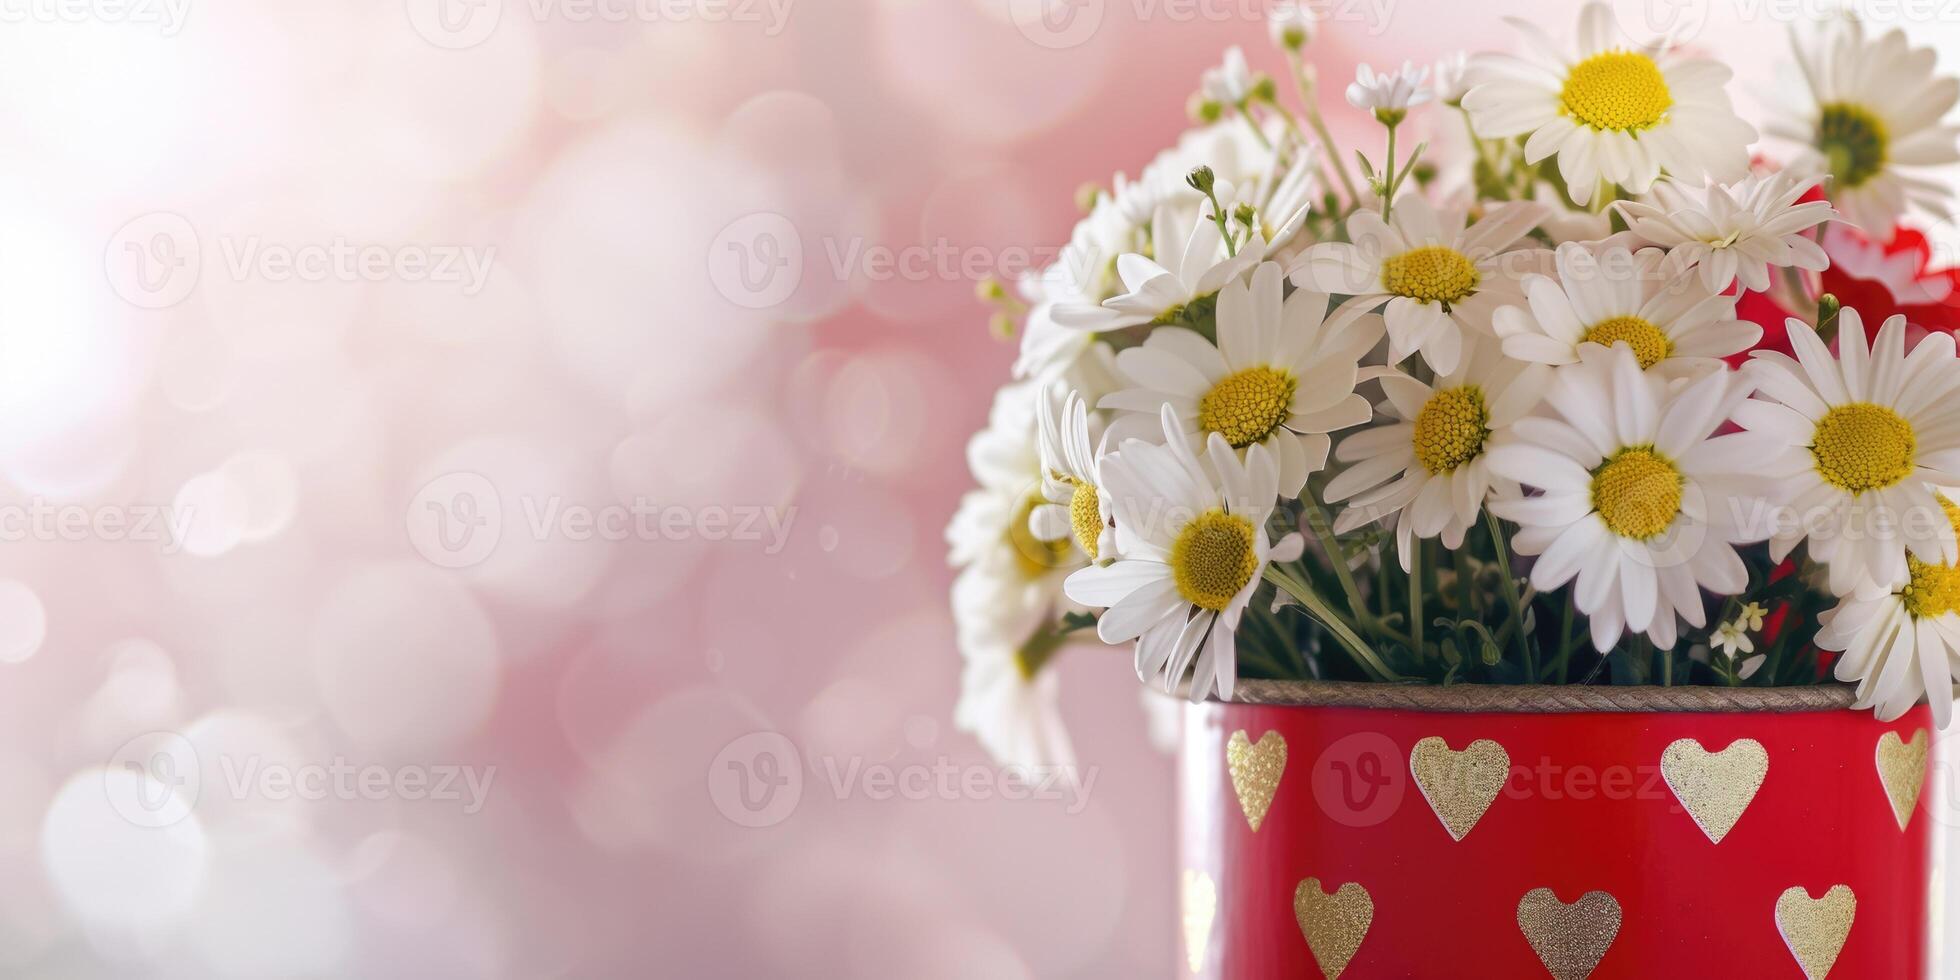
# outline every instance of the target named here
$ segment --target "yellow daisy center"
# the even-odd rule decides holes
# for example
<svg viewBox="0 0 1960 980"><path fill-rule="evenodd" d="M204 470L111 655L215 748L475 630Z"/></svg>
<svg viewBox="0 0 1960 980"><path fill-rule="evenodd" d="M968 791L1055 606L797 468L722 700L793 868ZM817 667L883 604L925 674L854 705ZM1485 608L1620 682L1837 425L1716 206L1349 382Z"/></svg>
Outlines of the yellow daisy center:
<svg viewBox="0 0 1960 980"><path fill-rule="evenodd" d="M1853 403L1832 407L1817 424L1811 449L1818 473L1829 483L1854 494L1891 487L1906 479L1913 472L1916 454L1916 436L1910 423L1891 408L1869 403Z"/></svg>
<svg viewBox="0 0 1960 980"><path fill-rule="evenodd" d="M1179 594L1187 601L1205 610L1222 611L1252 579L1257 569L1253 526L1246 518L1213 507L1186 525L1173 543L1169 560Z"/></svg>
<svg viewBox="0 0 1960 980"><path fill-rule="evenodd" d="M1566 76L1560 95L1563 112L1596 130L1637 132L1658 125L1674 103L1664 77L1653 59L1642 53L1623 51L1607 51L1595 55L1573 66Z"/></svg>
<svg viewBox="0 0 1960 980"><path fill-rule="evenodd" d="M1886 164L1888 141L1886 127L1880 118L1864 107L1848 103L1831 103L1821 107L1817 133L1817 146L1827 159L1835 184L1846 189L1859 187L1878 174Z"/></svg>
<svg viewBox="0 0 1960 980"><path fill-rule="evenodd" d="M1459 250L1445 246L1425 246L1385 259L1382 264L1382 281L1387 292L1425 302L1455 303L1472 294L1480 283L1480 275L1473 262Z"/></svg>
<svg viewBox="0 0 1960 980"><path fill-rule="evenodd" d="M1480 455L1489 436L1489 415L1483 393L1478 386L1469 385L1436 392L1423 406L1414 424L1413 446L1417 458L1432 474L1446 475Z"/></svg>
<svg viewBox="0 0 1960 980"><path fill-rule="evenodd" d="M1298 381L1291 373L1265 366L1259 366L1239 371L1221 380L1200 399L1198 421L1202 430L1221 434L1235 448L1243 448L1262 441L1284 422L1288 415Z"/></svg>
<svg viewBox="0 0 1960 980"><path fill-rule="evenodd" d="M1683 497L1683 478L1673 463L1647 446L1623 448L1594 472L1591 495L1593 505L1611 531L1624 538L1646 540L1666 531L1680 511Z"/></svg>
<svg viewBox="0 0 1960 980"><path fill-rule="evenodd" d="M1038 494L1030 494L1017 510L1007 531L1008 542L1014 551L1018 566L1026 578L1034 579L1065 565L1072 544L1065 538L1054 541L1043 541L1036 537L1030 526L1029 517L1036 507L1047 503L1046 498Z"/></svg>
<svg viewBox="0 0 1960 980"><path fill-rule="evenodd" d="M1098 487L1086 482L1076 482L1069 506L1070 519L1076 543L1091 560L1098 559L1099 538L1104 525L1099 506Z"/></svg>
<svg viewBox="0 0 1960 980"><path fill-rule="evenodd" d="M1960 610L1960 567L1925 562L1908 553L1910 580L1901 596L1909 613L1918 618L1932 618ZM1938 495L1939 501L1956 533L1960 533L1960 507L1943 495Z"/></svg>
<svg viewBox="0 0 1960 980"><path fill-rule="evenodd" d="M1617 316L1602 321L1591 327L1581 341L1597 343L1610 348L1617 342L1623 341L1629 344L1637 358L1642 369L1648 369L1666 358L1672 352L1672 343L1662 330L1651 322L1637 316Z"/></svg>

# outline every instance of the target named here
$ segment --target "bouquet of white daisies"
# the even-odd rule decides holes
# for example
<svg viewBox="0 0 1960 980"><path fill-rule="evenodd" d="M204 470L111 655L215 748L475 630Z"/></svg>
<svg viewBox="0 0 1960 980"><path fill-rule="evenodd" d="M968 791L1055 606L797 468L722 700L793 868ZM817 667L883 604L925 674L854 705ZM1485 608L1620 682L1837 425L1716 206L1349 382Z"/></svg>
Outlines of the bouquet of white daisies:
<svg viewBox="0 0 1960 980"><path fill-rule="evenodd" d="M1728 67L1702 56L1625 37L1605 4L1586 3L1569 41L1516 21L1529 55L1484 54L1380 73L1363 65L1345 100L1380 124L1371 145L1338 148L1318 111L1304 11L1283 5L1271 25L1289 80L1253 72L1237 48L1205 76L1192 108L1199 125L1139 171L1084 194L1084 215L1055 263L1017 286L985 285L998 331L1019 337L1020 358L968 454L977 483L948 527L959 643L967 666L958 720L1004 762L1068 765L1072 752L1057 710L1057 654L1084 643L1131 645L1139 677L1193 699L1230 698L1240 678L1364 680L1391 683L1788 685L1855 681L1860 705L1891 718L1926 697L1944 726L1960 661L1960 431L1960 365L1952 333L1905 297L1854 310L1823 289L1834 242L1881 251L1916 220L1944 216L1959 130L1944 122L1960 84L1933 74L1934 52L1843 19L1797 33L1794 108L1762 134L1731 107Z"/></svg>

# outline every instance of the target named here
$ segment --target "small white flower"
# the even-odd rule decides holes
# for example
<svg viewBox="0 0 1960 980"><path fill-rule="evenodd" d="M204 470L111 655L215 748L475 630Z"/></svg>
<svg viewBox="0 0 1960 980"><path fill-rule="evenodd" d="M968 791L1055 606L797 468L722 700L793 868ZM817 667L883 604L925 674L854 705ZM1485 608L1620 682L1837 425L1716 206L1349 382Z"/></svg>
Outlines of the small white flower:
<svg viewBox="0 0 1960 980"><path fill-rule="evenodd" d="M1860 588L1897 582L1907 577L1908 552L1926 562L1951 563L1960 553L1952 527L1919 518L1943 513L1930 486L1960 484L1960 382L1953 336L1943 333L1929 334L1907 355L1905 317L1891 316L1869 343L1860 313L1847 307L1840 313L1838 343L1842 359L1836 359L1809 325L1792 317L1786 324L1797 359L1772 351L1755 351L1750 367L1760 395L1738 406L1734 420L1748 431L1735 442L1737 462L1776 490L1774 510L1762 515L1771 526L1771 558L1780 563L1800 541L1807 541L1810 558L1829 564L1829 588L1840 597Z"/></svg>
<svg viewBox="0 0 1960 980"><path fill-rule="evenodd" d="M1412 555L1412 538L1440 536L1445 547L1457 549L1492 493L1513 498L1520 492L1516 482L1493 477L1488 464L1488 451L1510 441L1512 427L1539 405L1550 368L1504 359L1492 340L1473 341L1455 371L1428 384L1397 370L1385 369L1375 375L1388 399L1378 409L1390 423L1344 437L1335 455L1348 466L1328 483L1323 494L1328 502L1349 501L1335 522L1334 530L1342 534L1377 520L1394 521L1399 556L1406 572Z"/></svg>
<svg viewBox="0 0 1960 980"><path fill-rule="evenodd" d="M1358 210L1348 220L1349 243L1327 242L1309 247L1289 268L1294 285L1352 297L1341 309L1384 307L1392 363L1418 352L1437 373L1448 374L1456 370L1464 345L1464 329L1490 335L1492 315L1497 308L1524 302L1521 279L1532 272L1548 271L1551 253L1541 250L1505 251L1522 239L1546 213L1541 205L1524 201L1496 206L1466 230L1464 213L1456 211L1438 212L1417 193L1396 202L1390 223L1374 210Z"/></svg>
<svg viewBox="0 0 1960 980"><path fill-rule="evenodd" d="M1440 58L1434 66L1434 89L1437 99L1448 105L1458 105L1469 90L1469 64L1467 52L1458 51Z"/></svg>
<svg viewBox="0 0 1960 980"><path fill-rule="evenodd" d="M1256 80L1240 47L1234 46L1226 50L1223 62L1218 66L1205 70L1201 77L1201 90L1205 98L1229 106L1243 105L1251 96Z"/></svg>
<svg viewBox="0 0 1960 980"><path fill-rule="evenodd" d="M1568 243L1556 250L1557 278L1531 274L1523 283L1530 305L1500 308L1493 316L1493 326L1508 357L1551 365L1576 363L1585 344L1629 343L1644 370L1654 370L1669 378L1726 369L1721 359L1752 347L1762 336L1761 326L1735 318L1736 296L1717 295L1687 273L1668 273L1663 251L1652 247L1631 252L1623 246L1590 246Z"/></svg>
<svg viewBox="0 0 1960 980"><path fill-rule="evenodd" d="M1131 439L1102 461L1102 473L1113 507L1120 558L1110 564L1086 566L1067 578L1067 595L1088 606L1106 607L1098 620L1098 634L1107 644L1136 639L1136 668L1140 679L1159 678L1167 691L1191 673L1188 697L1197 702L1215 690L1221 700L1230 700L1237 679L1236 629L1269 561L1297 558L1302 543L1296 534L1274 545L1265 527L1276 503L1278 475L1273 459L1261 445L1250 446L1242 460L1221 435L1210 435L1202 464L1184 437L1184 425L1167 406L1163 412L1164 446Z"/></svg>
<svg viewBox="0 0 1960 980"><path fill-rule="evenodd" d="M1373 414L1366 398L1355 392L1361 358L1379 342L1383 330L1381 318L1367 315L1327 316L1328 296L1302 289L1286 297L1281 267L1266 262L1254 270L1250 283L1234 281L1219 293L1216 311L1217 345L1185 327L1159 327L1141 344L1118 353L1118 366L1134 386L1103 397L1098 407L1120 413L1111 426L1110 439L1155 439L1163 408L1173 408L1189 438L1200 442L1217 434L1237 453L1262 445L1276 465L1279 493L1297 497L1310 474L1324 466L1330 446L1329 433L1367 422Z"/></svg>
<svg viewBox="0 0 1960 980"><path fill-rule="evenodd" d="M1406 61L1401 68L1377 74L1367 63L1358 65L1356 81L1346 88L1347 102L1356 108L1371 111L1379 115L1397 113L1430 100L1434 95L1425 85L1430 72L1428 65L1418 68Z"/></svg>
<svg viewBox="0 0 1960 980"><path fill-rule="evenodd" d="M1724 292L1738 279L1748 291L1766 291L1770 286L1769 268L1786 266L1819 272L1831 264L1822 247L1803 233L1838 216L1836 211L1825 201L1796 202L1822 178L1803 178L1786 171L1767 175L1753 174L1732 185L1712 185L1698 192L1666 179L1654 183L1647 202L1623 201L1615 203L1635 238L1666 248L1669 271L1699 268L1703 285L1712 292Z"/></svg>
<svg viewBox="0 0 1960 980"><path fill-rule="evenodd" d="M1524 158L1529 165L1556 155L1559 171L1574 202L1587 205L1604 181L1644 194L1663 170L1677 178L1734 180L1745 174L1756 130L1736 115L1724 87L1732 75L1728 67L1704 58L1687 57L1666 49L1662 41L1632 49L1622 46L1612 8L1596 0L1582 6L1576 50L1557 43L1530 21L1506 18L1530 40L1536 60L1494 53L1478 55L1472 62L1474 86L1462 101L1479 136L1493 140L1525 136Z"/></svg>
<svg viewBox="0 0 1960 980"><path fill-rule="evenodd" d="M1624 634L1645 632L1659 648L1672 648L1678 636L1677 618L1697 628L1706 622L1701 590L1732 596L1746 587L1749 573L1733 545L1751 540L1736 518L1750 509L1736 497L1749 480L1735 464L1733 442L1740 436L1712 436L1750 389L1736 372L1717 372L1668 392L1664 380L1642 371L1632 350L1622 343L1610 350L1589 345L1578 364L1557 369L1546 400L1559 417L1525 418L1514 427L1515 442L1490 451L1490 469L1497 475L1544 491L1539 496L1490 502L1491 511L1521 526L1513 542L1518 553L1538 555L1530 581L1543 594L1573 583L1575 606L1588 617L1594 647L1609 652Z"/></svg>
<svg viewBox="0 0 1960 980"><path fill-rule="evenodd" d="M1732 622L1722 624L1715 629L1710 638L1711 645L1723 651L1725 657L1732 659L1739 653L1753 653L1755 648L1752 640L1741 624Z"/></svg>
<svg viewBox="0 0 1960 980"><path fill-rule="evenodd" d="M1888 242L1899 217L1911 209L1944 218L1953 196L1942 169L1960 160L1960 129L1943 121L1960 96L1952 78L1935 77L1936 53L1932 47L1913 48L1900 29L1869 39L1857 19L1845 18L1823 30L1809 46L1793 34L1793 46L1806 97L1800 107L1769 128L1769 134L1798 142L1806 148L1791 168L1830 176L1829 196L1851 221L1875 238Z"/></svg>
<svg viewBox="0 0 1960 980"><path fill-rule="evenodd" d="M1268 15L1269 34L1274 44L1282 49L1296 52L1311 41L1316 22L1313 12L1305 5L1295 0L1280 0L1270 8Z"/></svg>
<svg viewBox="0 0 1960 980"><path fill-rule="evenodd" d="M1263 259L1267 242L1254 231L1234 255L1230 254L1218 225L1199 210L1162 205L1153 219L1151 237L1155 258L1132 252L1117 256L1116 267L1124 291L1096 305L1083 302L1058 304L1052 314L1056 323L1067 328L1100 333L1148 323L1172 315L1196 299L1211 296L1229 282L1239 278Z"/></svg>

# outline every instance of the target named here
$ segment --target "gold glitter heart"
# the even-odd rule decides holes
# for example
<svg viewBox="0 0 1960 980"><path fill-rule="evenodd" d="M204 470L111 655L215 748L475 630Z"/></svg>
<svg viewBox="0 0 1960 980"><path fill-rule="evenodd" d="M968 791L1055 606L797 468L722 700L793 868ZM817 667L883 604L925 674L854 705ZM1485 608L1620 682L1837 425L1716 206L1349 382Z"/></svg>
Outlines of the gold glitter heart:
<svg viewBox="0 0 1960 980"><path fill-rule="evenodd" d="M1470 832L1489 808L1509 778L1510 760L1507 751L1496 742L1485 739L1474 740L1464 751L1452 751L1444 739L1431 736L1418 742L1409 756L1415 782L1446 829L1459 842Z"/></svg>
<svg viewBox="0 0 1960 980"><path fill-rule="evenodd" d="M1298 884L1294 901L1296 920L1326 980L1336 980L1345 970L1363 942L1371 926L1374 908L1371 896L1361 884L1351 882L1340 885L1331 895L1323 892L1319 879L1310 877Z"/></svg>
<svg viewBox="0 0 1960 980"><path fill-rule="evenodd" d="M1769 768L1769 757L1765 748L1754 739L1739 739L1720 752L1709 753L1695 738L1682 738L1670 744L1664 752L1661 763L1663 779L1711 842L1719 844L1739 820L1762 786Z"/></svg>
<svg viewBox="0 0 1960 980"><path fill-rule="evenodd" d="M1561 902L1550 888L1538 888L1526 894L1519 904L1517 918L1520 929L1544 966L1555 980L1585 980L1598 965L1616 938L1622 924L1622 907L1613 896L1603 891L1591 891L1569 906Z"/></svg>
<svg viewBox="0 0 1960 980"><path fill-rule="evenodd" d="M1896 732L1885 732L1878 741L1876 761L1879 775L1901 831L1906 829L1916 808L1923 788L1930 738L1926 729L1916 729L1909 743L1904 742Z"/></svg>
<svg viewBox="0 0 1960 980"><path fill-rule="evenodd" d="M1848 886L1840 884L1833 887L1820 899L1811 899L1802 886L1789 888L1776 900L1775 915L1777 925L1788 947L1809 980L1825 980L1836 962L1850 934L1857 907L1855 895Z"/></svg>
<svg viewBox="0 0 1960 980"><path fill-rule="evenodd" d="M1253 832L1257 832L1272 803L1286 765L1287 749L1284 739L1277 731L1267 731L1254 745L1243 729L1232 733L1227 748L1227 759L1230 776L1242 810Z"/></svg>
<svg viewBox="0 0 1960 980"><path fill-rule="evenodd" d="M1182 923L1188 962L1192 973L1202 971L1209 939L1217 908L1217 891L1213 880L1201 871L1185 870L1182 876L1181 902L1182 906Z"/></svg>

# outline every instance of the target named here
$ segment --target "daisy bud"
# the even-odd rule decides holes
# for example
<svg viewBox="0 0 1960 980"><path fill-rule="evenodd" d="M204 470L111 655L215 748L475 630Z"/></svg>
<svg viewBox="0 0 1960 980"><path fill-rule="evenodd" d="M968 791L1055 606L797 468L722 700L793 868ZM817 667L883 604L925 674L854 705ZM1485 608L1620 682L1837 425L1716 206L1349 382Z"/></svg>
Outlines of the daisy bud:
<svg viewBox="0 0 1960 980"><path fill-rule="evenodd" d="M1017 332L1017 326L1013 317L1004 312L998 312L990 318L989 331L996 338L1004 341L1013 339Z"/></svg>
<svg viewBox="0 0 1960 980"><path fill-rule="evenodd" d="M1222 117L1224 109L1223 105L1215 100L1210 99L1201 94L1193 94L1187 106L1187 111L1190 118L1201 124L1210 124L1219 121Z"/></svg>
<svg viewBox="0 0 1960 980"><path fill-rule="evenodd" d="M1087 214L1094 210L1104 193L1101 187L1092 182L1088 182L1081 185L1077 190L1075 196L1075 203L1081 213Z"/></svg>
<svg viewBox="0 0 1960 980"><path fill-rule="evenodd" d="M1274 43L1286 51L1298 53L1311 38L1313 15L1305 6L1292 0L1284 0L1274 6L1269 13L1269 33Z"/></svg>
<svg viewBox="0 0 1960 980"><path fill-rule="evenodd" d="M1828 344L1837 334L1839 316L1842 306L1841 302L1834 294L1825 293L1819 298L1817 316L1817 333Z"/></svg>
<svg viewBox="0 0 1960 980"><path fill-rule="evenodd" d="M1187 177L1187 184L1199 192L1208 196L1212 194L1215 184L1215 173L1209 166L1201 165L1191 170Z"/></svg>
<svg viewBox="0 0 1960 980"><path fill-rule="evenodd" d="M1256 228L1256 210L1249 204L1240 202L1234 210L1234 219L1241 225L1248 228Z"/></svg>
<svg viewBox="0 0 1960 980"><path fill-rule="evenodd" d="M1273 103L1277 101L1277 83L1270 75L1262 73L1255 77L1250 97L1252 101L1258 102Z"/></svg>
<svg viewBox="0 0 1960 980"><path fill-rule="evenodd" d="M1003 301L1007 294L1004 286L997 278L989 277L977 284L975 290L977 298L982 302L991 304Z"/></svg>

